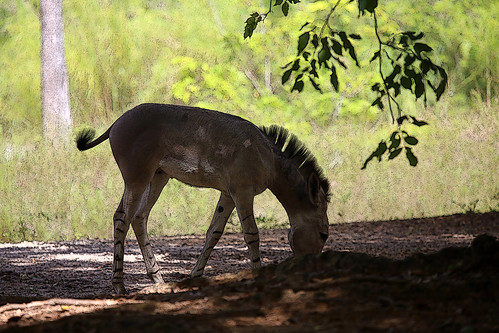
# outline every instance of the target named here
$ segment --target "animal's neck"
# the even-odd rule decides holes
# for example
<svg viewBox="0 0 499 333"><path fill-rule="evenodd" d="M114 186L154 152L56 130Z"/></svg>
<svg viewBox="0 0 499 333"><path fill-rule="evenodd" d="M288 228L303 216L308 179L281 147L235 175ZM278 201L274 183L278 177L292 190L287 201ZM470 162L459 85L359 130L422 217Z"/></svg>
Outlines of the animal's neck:
<svg viewBox="0 0 499 333"><path fill-rule="evenodd" d="M278 168L275 179L269 188L286 210L288 216L300 207L306 199L306 184L303 177L294 165L292 165L287 159L281 159L278 164Z"/></svg>

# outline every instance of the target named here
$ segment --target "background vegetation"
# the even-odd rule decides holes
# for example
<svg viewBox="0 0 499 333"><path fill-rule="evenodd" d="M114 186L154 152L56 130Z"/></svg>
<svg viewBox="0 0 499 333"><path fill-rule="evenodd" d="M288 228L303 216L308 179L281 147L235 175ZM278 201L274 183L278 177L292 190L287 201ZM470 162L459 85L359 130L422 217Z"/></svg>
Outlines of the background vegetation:
<svg viewBox="0 0 499 333"><path fill-rule="evenodd" d="M373 96L369 88L376 77L376 70L370 66L372 23L367 16L358 18L354 2L346 8L352 14L333 17L334 23L362 36L364 40L356 46L362 70L350 65L348 71L339 71L340 93L328 88L323 94L306 87L303 93L291 93L281 85L282 67L296 55L296 41L302 22L322 19L330 7L328 1L303 2L285 18L276 13L257 29L251 40L243 40L244 20L255 10L263 11L267 4L263 1L208 0L204 2L145 0L112 1L100 0L64 0L65 41L74 127L89 125L102 132L124 111L141 102L159 102L200 106L237 114L261 125L275 123L286 126L308 144L324 168L333 185L333 196L329 211L331 223L430 216L469 211L489 211L499 209L499 86L498 82L499 64L499 7L489 0L465 1L383 1L378 12L381 29L386 32L402 30L424 31L434 51L433 59L448 69L449 87L439 103L430 100L427 108L410 96L401 96L405 111L431 124L418 129L418 166L412 169L404 159L369 164L366 170L359 169L379 141L393 131L390 116L370 106ZM54 147L43 140L41 130L40 67L40 32L38 0L19 0L0 3L0 241L9 241L107 237L112 236L112 216L124 187L108 145L103 145L83 154L65 143ZM206 230L218 197L217 191L192 188L171 180L153 211L149 228L152 234L202 233ZM269 193L264 193L256 200L255 209L262 228L285 227L287 223L284 211ZM240 230L235 217L227 229Z"/></svg>

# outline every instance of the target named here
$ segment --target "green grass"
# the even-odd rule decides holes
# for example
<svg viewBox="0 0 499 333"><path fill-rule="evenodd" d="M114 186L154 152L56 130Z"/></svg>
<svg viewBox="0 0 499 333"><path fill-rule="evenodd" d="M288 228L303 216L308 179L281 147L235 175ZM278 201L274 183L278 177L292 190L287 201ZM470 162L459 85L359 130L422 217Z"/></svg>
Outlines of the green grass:
<svg viewBox="0 0 499 333"><path fill-rule="evenodd" d="M371 162L363 172L359 169L381 139L386 139L394 129L377 109L370 107L373 95L369 87L376 78L374 64L368 65L373 45L368 42L373 22L367 17L350 21L358 14L351 3L352 15L337 16L338 29L361 34L367 43L356 46L362 69L356 69L352 63L348 71L339 70L340 94L324 86L325 94L317 94L309 85L301 95L281 86L282 65L293 59L300 25L327 15L328 8L319 2L301 4L286 17L274 14L249 41L242 38L244 21L251 12L267 10L263 2L250 8L245 1L211 0L213 7L192 2L171 2L165 8L163 2L131 0L126 2L64 1L65 50L70 84L71 113L76 127L85 124L97 126L100 133L125 110L142 102L164 102L197 106L236 112L260 125L279 123L298 135L314 152L332 183L333 195L329 211L330 222L365 221L440 215L471 211L489 211L499 209L498 153L499 131L496 66L497 40L489 32L495 23L495 11L486 3L473 6L442 2L437 10L421 1L407 4L405 9L396 1L387 2L385 15L380 12L380 22L391 15L401 18L383 29L427 31L428 42L448 70L449 78L448 94L436 105L430 95L430 108L421 114L423 107L410 96L399 95L399 101L405 112L428 121L431 125L414 130L420 142L414 151L421 162L415 169L402 156L391 162ZM17 1L0 6L0 222L0 241L49 240L112 236L112 217L123 190L122 180L107 143L82 154L73 145L52 147L41 139L40 56L39 10L35 2ZM219 196L215 190L192 188L171 180L151 214L149 229L153 235L205 233ZM268 191L255 200L255 215L262 229L287 226L285 211ZM273 92L256 90L244 70L250 70L263 88L268 62ZM232 216L227 227L228 231L239 231L238 217ZM221 18L223 34L215 21L217 14Z"/></svg>
<svg viewBox="0 0 499 333"><path fill-rule="evenodd" d="M332 130L327 144L331 147L329 158L324 161L326 165L333 165L335 161L341 161L328 173L333 183L333 198L330 210L331 221L362 221L444 215L470 210L481 211L497 210L499 206L499 156L497 152L499 141L499 122L497 109L481 113L471 112L455 118L440 118L430 114L423 116L431 124L414 132L421 142L414 148L420 163L415 167L410 167L407 160L402 155L392 161L371 162L365 171L359 170L362 162L376 146L377 142L388 137L390 131L386 129L371 130L366 127L361 129L345 123Z"/></svg>
<svg viewBox="0 0 499 333"><path fill-rule="evenodd" d="M363 162L380 140L386 138L393 128L345 119L338 121L329 128L300 135L317 156L332 184L333 195L328 214L331 223L354 221L367 221L442 215L470 211L484 212L499 209L499 119L497 109L462 113L456 118L438 117L429 112L425 117L431 124L420 129L417 135L420 141L415 151L419 160L417 168L410 167L404 156L388 162L371 162L365 170L360 170ZM104 144L86 152L79 152L73 145L52 147L39 139L32 144L6 145L0 146L0 242L13 242L28 240L53 240L85 238L112 238L112 217L123 190L122 180L108 145ZM151 214L149 228L152 235L200 234L206 232L219 195L216 190L193 188L172 180L166 187ZM285 212L274 197L267 191L255 200L255 212L260 228L286 227L287 223ZM227 226L228 231L239 231L238 219L233 215Z"/></svg>

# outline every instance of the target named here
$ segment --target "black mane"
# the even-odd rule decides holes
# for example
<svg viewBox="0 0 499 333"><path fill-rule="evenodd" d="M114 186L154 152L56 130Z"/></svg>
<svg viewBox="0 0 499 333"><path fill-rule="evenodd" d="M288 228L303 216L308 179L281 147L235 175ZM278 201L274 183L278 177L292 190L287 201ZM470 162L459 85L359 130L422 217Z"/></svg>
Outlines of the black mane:
<svg viewBox="0 0 499 333"><path fill-rule="evenodd" d="M308 175L314 172L318 175L320 181L321 187L326 195L328 202L331 195L330 190L330 184L324 173L323 169L318 164L317 160L310 150L306 147L304 143L299 140L296 135L292 134L286 129L277 125L272 125L268 127L264 126L260 128L267 137L275 144L285 157L292 160L299 170L307 175Z"/></svg>

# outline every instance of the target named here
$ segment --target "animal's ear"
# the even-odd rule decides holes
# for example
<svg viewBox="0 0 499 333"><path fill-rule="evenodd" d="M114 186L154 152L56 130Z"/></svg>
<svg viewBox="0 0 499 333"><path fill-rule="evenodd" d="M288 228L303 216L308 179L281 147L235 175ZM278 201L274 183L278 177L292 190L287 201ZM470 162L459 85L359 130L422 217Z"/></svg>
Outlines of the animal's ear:
<svg viewBox="0 0 499 333"><path fill-rule="evenodd" d="M311 203L315 206L319 206L320 202L320 190L321 192L320 180L317 174L315 173L311 173L308 179L307 189L308 193L308 197Z"/></svg>

